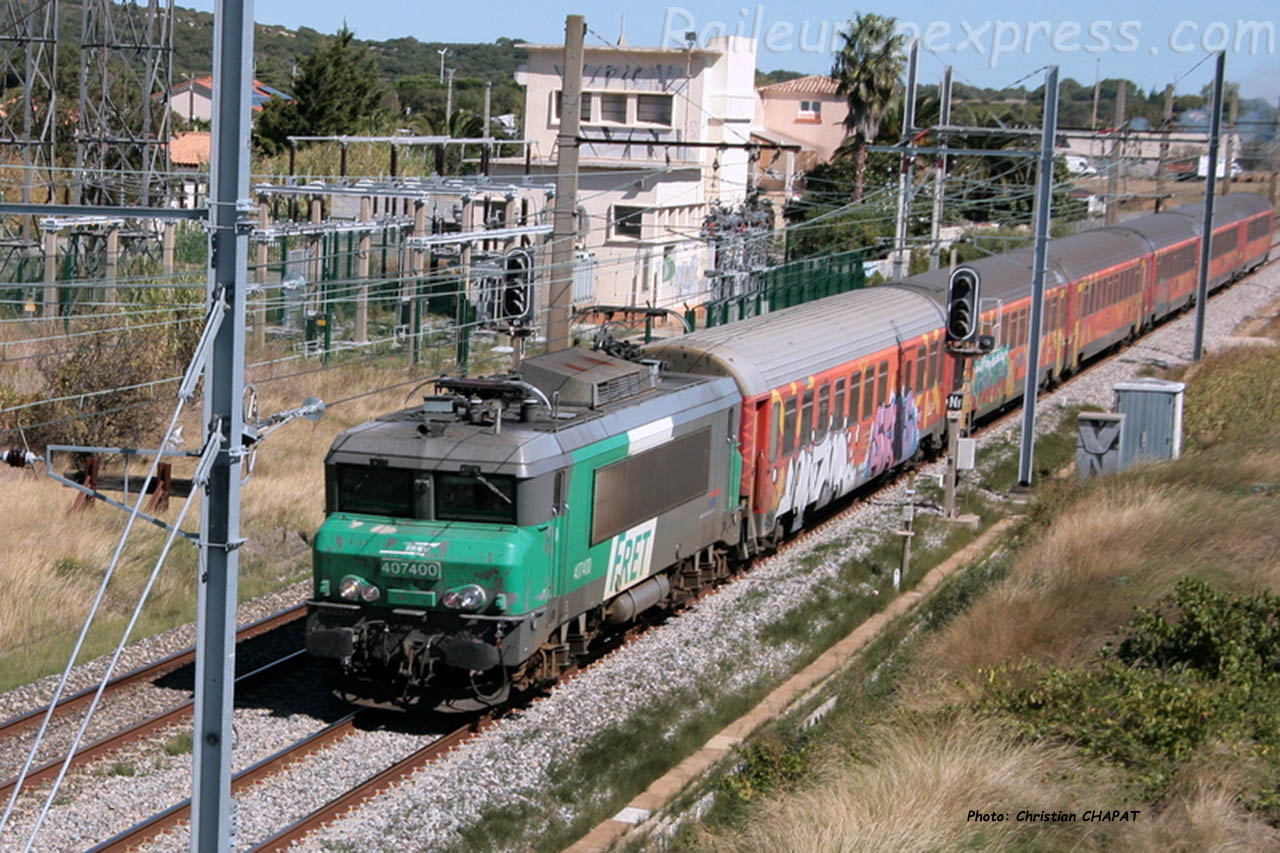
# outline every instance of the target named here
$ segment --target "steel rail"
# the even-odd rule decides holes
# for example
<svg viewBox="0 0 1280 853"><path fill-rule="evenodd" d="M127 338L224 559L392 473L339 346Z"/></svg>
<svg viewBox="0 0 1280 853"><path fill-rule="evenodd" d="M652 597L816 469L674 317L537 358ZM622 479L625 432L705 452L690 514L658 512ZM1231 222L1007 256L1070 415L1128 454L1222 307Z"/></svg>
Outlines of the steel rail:
<svg viewBox="0 0 1280 853"><path fill-rule="evenodd" d="M172 707L131 726L108 735L82 748L74 755L70 767L81 767L128 744L145 738L165 728L179 723L191 717L195 700L188 699ZM237 678L236 685L242 688L304 662L306 654L305 650L298 650ZM28 772L23 783L28 784L56 776L64 760L61 756ZM15 776L0 784L0 797L9 797L17 780Z"/></svg>
<svg viewBox="0 0 1280 853"><path fill-rule="evenodd" d="M117 692L130 685L143 681L156 679L195 661L195 647L188 647L153 663L142 666L109 681L104 695ZM306 604L299 604L274 613L243 627L237 632L237 642L250 639L303 618L306 612ZM0 722L0 737L6 737L36 726L47 711L47 706L42 706ZM55 717L62 715L91 701L97 689L96 685L62 698L55 708Z"/></svg>

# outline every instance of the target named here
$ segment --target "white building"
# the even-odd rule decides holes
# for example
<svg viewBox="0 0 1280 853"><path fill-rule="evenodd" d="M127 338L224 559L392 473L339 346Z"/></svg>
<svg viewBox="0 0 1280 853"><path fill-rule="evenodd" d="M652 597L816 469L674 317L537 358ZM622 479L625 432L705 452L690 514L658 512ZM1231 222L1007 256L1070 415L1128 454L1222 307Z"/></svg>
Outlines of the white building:
<svg viewBox="0 0 1280 853"><path fill-rule="evenodd" d="M580 248L594 260L594 287L585 276L575 290L575 304L646 304L676 308L703 302L706 292L707 248L697 237L710 204L742 202L748 190L748 152L744 149L694 148L672 142L747 143L751 138L757 98L754 86L756 44L753 39L729 36L711 40L707 48L678 49L585 45L581 136L610 141L580 146L579 186ZM559 45L528 45L529 62L516 73L516 81L526 88L524 139L532 140L531 170L534 175L554 176L564 49ZM524 174L525 158L495 160L493 175Z"/></svg>

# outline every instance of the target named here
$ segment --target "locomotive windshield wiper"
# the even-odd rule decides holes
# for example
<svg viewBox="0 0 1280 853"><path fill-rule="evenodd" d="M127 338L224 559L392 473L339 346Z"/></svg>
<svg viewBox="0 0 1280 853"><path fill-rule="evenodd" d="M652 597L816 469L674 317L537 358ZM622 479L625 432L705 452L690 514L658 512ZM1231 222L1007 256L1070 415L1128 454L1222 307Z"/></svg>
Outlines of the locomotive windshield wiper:
<svg viewBox="0 0 1280 853"><path fill-rule="evenodd" d="M509 497L480 473L478 467L473 465L462 465L460 468L460 473L475 479L495 494L504 500L508 504L512 503L511 497Z"/></svg>

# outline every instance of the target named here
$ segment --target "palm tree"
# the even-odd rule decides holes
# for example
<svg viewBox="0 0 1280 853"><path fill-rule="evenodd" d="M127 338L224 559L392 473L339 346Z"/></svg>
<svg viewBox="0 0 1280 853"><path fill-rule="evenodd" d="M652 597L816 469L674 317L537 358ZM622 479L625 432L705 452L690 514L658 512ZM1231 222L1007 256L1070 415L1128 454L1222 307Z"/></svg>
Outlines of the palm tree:
<svg viewBox="0 0 1280 853"><path fill-rule="evenodd" d="M844 123L848 135L844 147L853 151L855 158L855 183L853 201L860 201L863 194L868 151L867 146L876 138L883 120L898 89L904 66L903 52L905 37L895 31L896 19L872 13L857 15L840 34L844 44L836 54L832 74L838 84L837 92L847 98L849 111Z"/></svg>

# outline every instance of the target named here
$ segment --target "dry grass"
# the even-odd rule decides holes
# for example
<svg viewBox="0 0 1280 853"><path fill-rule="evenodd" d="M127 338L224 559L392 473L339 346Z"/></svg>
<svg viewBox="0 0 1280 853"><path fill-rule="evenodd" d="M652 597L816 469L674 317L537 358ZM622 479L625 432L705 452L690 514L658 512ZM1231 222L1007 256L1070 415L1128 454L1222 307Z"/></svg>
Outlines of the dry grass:
<svg viewBox="0 0 1280 853"><path fill-rule="evenodd" d="M1105 481L1083 488L1072 485L1059 488L1077 498L1032 547L1023 552L1004 582L947 627L921 659L913 689L916 701L927 706L973 698L981 687L984 669L1031 659L1063 667L1084 665L1129 618L1136 608L1170 592L1179 578L1191 573L1230 589L1280 589L1280 538L1275 525L1276 506L1252 492L1224 491L1198 480L1198 473L1224 478L1223 483L1280 478L1280 453L1262 451L1193 460L1191 470L1157 465L1131 478Z"/></svg>
<svg viewBox="0 0 1280 853"><path fill-rule="evenodd" d="M85 513L68 514L74 494L45 477L0 467L0 487L5 511L0 516L0 613L0 690L60 668L109 561L126 516L116 509L98 505ZM320 422L296 421L275 432L261 448L253 476L243 493L242 528L248 542L241 552L241 598L264 592L303 578L309 569L309 537L323 519L323 457L336 433L388 410L403 407L412 384L354 400L333 408ZM319 368L316 362L286 362L256 373L262 415L293 407L312 394L330 401L426 375L407 371L401 358L346 367L292 377L286 375ZM144 523L136 525L115 581L110 586L100 628L92 635L86 658L112 647L163 542L163 532ZM194 548L179 542L161 576L137 634L141 637L188 620L195 614ZM188 449L200 433L198 402L182 418ZM175 477L189 476L191 461L175 462ZM192 530L198 525L199 508L190 509L185 526ZM182 501L175 499L165 516L175 518ZM119 460L107 462L106 471L120 472ZM70 467L66 456L57 460L58 471ZM155 446L155 434L140 444ZM135 461L131 475L142 474Z"/></svg>
<svg viewBox="0 0 1280 853"><path fill-rule="evenodd" d="M868 744L865 763L830 764L820 775L816 787L764 806L747 831L712 843L711 849L727 853L769 850L778 853L832 853L836 851L898 851L976 849L1005 849L1047 832L1044 825L1015 822L1017 810L1051 811L1086 798L1085 768L1063 749L1043 744L1019 745L989 722L962 715L944 719L908 718L860 732L859 741ZM1004 823L968 821L970 810L1007 813Z"/></svg>
<svg viewBox="0 0 1280 853"><path fill-rule="evenodd" d="M1274 790L1273 767L1265 750L1254 754L1228 731L1174 768L1175 780L1158 803L1143 802L1126 771L1069 748L1013 736L989 717L976 720L968 709L987 694L987 670L1028 660L1069 668L1092 666L1105 642L1116 639L1138 606L1150 606L1189 574L1235 594L1280 589L1280 439L1268 428L1280 411L1280 362L1276 352L1254 350L1216 355L1197 373L1187 395L1192 451L1176 464L1150 465L1125 475L1086 483L1062 482L1046 487L1009 573L969 608L907 653L907 675L869 730L859 711L836 712L823 741L861 760L832 758L803 791L764 802L735 833L720 838L699 832L696 844L721 851L946 850L958 849L1195 851L1280 850L1280 831L1240 806ZM1127 824L973 824L964 820L969 809L1015 811L1021 808L1082 812L1087 809L1141 809L1141 820Z"/></svg>

